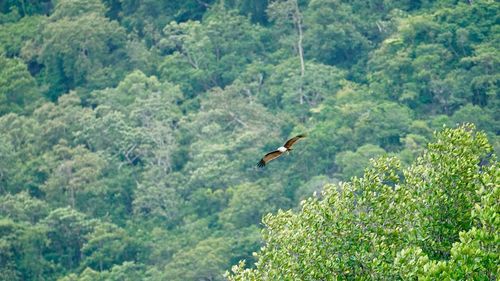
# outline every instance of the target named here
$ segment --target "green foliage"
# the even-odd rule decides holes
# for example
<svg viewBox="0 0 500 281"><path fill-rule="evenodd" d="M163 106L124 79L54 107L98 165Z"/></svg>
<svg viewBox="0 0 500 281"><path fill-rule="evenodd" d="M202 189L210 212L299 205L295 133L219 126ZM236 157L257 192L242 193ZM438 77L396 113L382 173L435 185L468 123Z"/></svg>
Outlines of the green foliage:
<svg viewBox="0 0 500 281"><path fill-rule="evenodd" d="M92 268L101 272L104 270L112 268L113 272L115 269L114 265L118 264L122 261L127 260L134 260L136 253L134 242L128 236L124 230L111 223L102 223L97 225L93 230L93 232L87 235L87 242L81 247L84 259L80 265L83 268Z"/></svg>
<svg viewBox="0 0 500 281"><path fill-rule="evenodd" d="M182 95L178 87L167 82L159 82L155 76L149 77L139 71L135 71L125 77L116 88L110 88L100 91L93 92L94 100L100 104L95 110L97 120L87 129L86 136L93 147L100 150L105 150L112 154L118 154L131 164L140 159L142 161L160 166L166 173L172 169L172 155L176 145L173 134L181 113L177 104Z"/></svg>
<svg viewBox="0 0 500 281"><path fill-rule="evenodd" d="M327 0L325 1L311 1L305 14L305 24L311 26L305 31L306 53L318 60L327 64L335 64L339 65L356 62L361 55L365 54L370 47L370 41L367 37L369 33L376 34L381 31L370 30L370 32L363 30L363 26L368 20L355 15L359 12L353 13L353 6L347 3L342 3L342 1L335 1Z"/></svg>
<svg viewBox="0 0 500 281"><path fill-rule="evenodd" d="M260 54L262 49L259 38L259 32L263 32L258 26L254 26L245 18L238 15L233 11L229 11L217 6L203 21L189 21L180 23L172 22L165 26L163 31L164 36L159 43L159 47L166 53L173 53L166 57L161 67L162 76L180 85L185 93L191 96L202 91L207 90L215 86L223 87L231 83L243 69L246 64L252 61Z"/></svg>
<svg viewBox="0 0 500 281"><path fill-rule="evenodd" d="M157 220L164 223L172 225L177 224L184 213L185 202L174 186L173 186L167 181L161 179L157 182L152 181L148 177L144 183L139 184L137 188L137 194L133 202L134 213L141 218L147 218L150 220ZM162 172L157 169L152 169L151 172L156 174L157 173L161 174Z"/></svg>
<svg viewBox="0 0 500 281"><path fill-rule="evenodd" d="M18 56L20 54L23 47L26 42L36 37L39 25L43 24L45 22L45 18L41 16L32 16L30 17L22 17L19 21L8 23L3 24L0 30L0 53L4 53L8 57Z"/></svg>
<svg viewBox="0 0 500 281"><path fill-rule="evenodd" d="M421 210L420 228L417 235L425 239L425 246L421 245L423 249L431 258L448 258L452 243L458 239L459 232L467 230L471 227L471 211L474 205L480 201L480 191L486 188L492 188L484 178L489 178L490 185L495 183L491 179L495 162L491 163L492 166L484 168L480 166L482 159L489 157L493 157L492 161L496 161L492 155L493 151L484 134L475 132L473 127L465 126L455 130L445 129L438 136L438 141L429 145L429 151L419 158L409 171L409 175L405 175L406 181L409 185L413 186L420 199L417 204L417 208Z"/></svg>
<svg viewBox="0 0 500 281"><path fill-rule="evenodd" d="M252 21L257 22L262 24L266 24L268 20L266 13L266 9L268 5L269 0L232 0L230 1L224 1L224 3L231 8L237 9L242 13L247 15L251 17Z"/></svg>
<svg viewBox="0 0 500 281"><path fill-rule="evenodd" d="M380 49L375 51L371 57L369 64L370 72L369 78L376 91L388 94L393 98L414 108L418 108L424 112L435 111L450 114L466 103L470 102L483 105L494 102L495 98L491 98L491 91L495 91L497 78L489 69L498 62L492 55L499 52L490 48L491 44L498 40L498 30L489 22L496 19L495 13L498 9L498 3L493 4L486 1L478 1L471 6L460 2L456 7L441 9L433 13L413 16L401 20L398 27L398 32L383 42ZM481 65L482 58L488 58L489 66ZM470 75L471 69L476 74Z"/></svg>
<svg viewBox="0 0 500 281"><path fill-rule="evenodd" d="M222 274L243 259L251 270L240 264L233 279L310 280L354 279L491 280L498 278L498 167L494 152L500 149L498 108L499 54L498 2L487 0L462 1L354 0L188 0L184 1L128 0L94 0L20 1L0 1L0 280L225 280ZM282 145L285 139L301 133L308 134L289 152L260 169L255 166L262 156ZM441 131L427 150L433 131ZM460 123L474 123L480 132Z"/></svg>
<svg viewBox="0 0 500 281"><path fill-rule="evenodd" d="M53 266L42 257L41 252L44 246L47 241L46 236L47 230L42 226L33 226L29 224L21 222L15 222L7 218L2 218L0 221L0 277L5 280L32 280L43 279L45 275L49 274Z"/></svg>
<svg viewBox="0 0 500 281"><path fill-rule="evenodd" d="M283 200L282 189L278 186L269 186L265 189L261 186L253 186L249 184L243 184L227 191L232 195L229 200L227 208L220 212L220 219L222 224L229 224L231 228L235 228L239 229L248 226L258 224L260 221L262 216L268 213L275 211L278 206L286 206L286 202L278 202Z"/></svg>
<svg viewBox="0 0 500 281"><path fill-rule="evenodd" d="M90 83L86 87L92 89L96 86L102 87L111 85L116 81L113 76L121 77L120 73L111 73L110 64L120 64L122 59L126 36L123 28L119 26L117 22L105 18L103 14L105 7L97 0L92 2L84 1L61 1L56 7L48 22L41 29L40 35L26 49L26 55L44 65L43 78L54 89L47 94L54 100L58 95L75 87ZM101 76L108 76L103 82Z"/></svg>
<svg viewBox="0 0 500 281"><path fill-rule="evenodd" d="M37 91L37 87L35 81L28 71L26 66L20 59L10 59L0 54L0 116L10 112L14 112L18 113L24 111L24 110L29 111L33 109L38 100L40 100L40 96Z"/></svg>
<svg viewBox="0 0 500 281"><path fill-rule="evenodd" d="M48 254L46 254L47 259L62 267L70 269L77 267L82 257L81 250L86 241L86 236L91 233L92 229L95 224L95 220L87 220L85 215L69 207L54 209L41 223L47 230L47 236L50 241Z"/></svg>
<svg viewBox="0 0 500 281"><path fill-rule="evenodd" d="M0 13L5 14L3 13L16 14L16 16L21 16L26 17L30 15L43 14L48 14L50 10L52 5L51 1L14 1L10 0L8 1L2 1L0 4Z"/></svg>
<svg viewBox="0 0 500 281"><path fill-rule="evenodd" d="M58 202L63 206L69 205L80 210L86 210L94 208L92 197L101 197L105 191L101 188L103 187L100 181L107 163L100 155L89 151L82 146L78 146L74 148L69 147L62 143L54 147L52 155L47 155L44 157L47 164L46 173L50 175L45 183L42 187L42 190L50 201Z"/></svg>
<svg viewBox="0 0 500 281"><path fill-rule="evenodd" d="M427 151L405 170L395 159L383 158L373 162L373 167L366 170L363 178L353 178L352 182L326 186L321 199L311 198L303 202L301 211L297 213L290 211L279 212L275 215L267 215L263 220L267 227L263 232L267 245L259 252L255 270L244 269L242 264L233 268L234 275L230 276L230 280L318 280L362 278L375 279L494 279L498 273L499 209L498 190L499 168L485 134L475 131L473 126L468 125L455 129L445 129L436 135L436 141L430 144ZM488 165L481 164L484 157L490 157Z"/></svg>
<svg viewBox="0 0 500 281"><path fill-rule="evenodd" d="M105 6L101 1L97 0L84 1L64 0L59 0L56 4L54 11L51 15L51 20L58 20L66 17L69 18L75 18L81 16L85 14L94 13L100 16L104 16L105 10Z"/></svg>
<svg viewBox="0 0 500 281"><path fill-rule="evenodd" d="M178 256L174 256L174 261L166 266L164 270L164 278L168 280L198 280L202 279L215 280L223 280L220 275L219 270L223 265L227 263L226 259L230 252L229 245L226 239L222 238L213 238L216 240L206 240L201 242L189 251L184 252L180 252ZM201 259L200 260L200 256L205 258Z"/></svg>
<svg viewBox="0 0 500 281"><path fill-rule="evenodd" d="M169 23L173 21L180 22L184 22L190 20L197 20L201 19L209 6L216 1L212 0L202 1L191 0L181 1L159 1L111 0L106 0L102 2L106 2L110 8L109 13L112 18L118 18L128 30L133 30L138 32L146 41L148 46L155 45L161 39L161 30Z"/></svg>
<svg viewBox="0 0 500 281"><path fill-rule="evenodd" d="M225 188L241 183L243 178L256 178L255 172L240 173L241 169L250 171L258 160L254 158L261 153L258 147L264 145L266 140L261 136L277 137L280 132L274 129L279 128L282 123L281 119L276 118L251 96L247 94L246 88L242 84L236 83L223 90L217 88L207 94L201 102L201 109L195 114L188 116L187 125L180 124L187 130L191 140L189 160L184 167L183 172L189 175L187 185L191 190L208 187L215 188ZM214 171L225 171L221 174Z"/></svg>
<svg viewBox="0 0 500 281"><path fill-rule="evenodd" d="M0 137L2 144L2 153L0 155L0 165L2 185L1 192L18 192L22 190L37 191L44 179L44 175L38 169L39 160L37 156L41 149L40 144L40 140L41 130L36 121L32 119L14 114L8 114L0 117L0 127L2 132L7 132Z"/></svg>
<svg viewBox="0 0 500 281"><path fill-rule="evenodd" d="M32 116L38 124L34 126L40 130L37 140L39 142L39 146L47 149L63 142L76 142L75 137L86 126L93 121L92 111L90 109L81 107L81 99L77 96L75 92L71 92L58 98L57 103L46 103L36 109Z"/></svg>
<svg viewBox="0 0 500 281"><path fill-rule="evenodd" d="M61 281L88 281L92 280L103 281L132 281L140 279L144 277L143 267L133 262L125 262L122 264L116 265L110 270L101 271L97 271L87 268L78 275L74 274L70 274L57 280Z"/></svg>
<svg viewBox="0 0 500 281"><path fill-rule="evenodd" d="M7 194L2 197L1 198L2 205L0 207L0 214L2 217L6 217L14 221L21 222L29 222L33 225L48 215L49 208L46 202L36 198L31 197L27 192L21 192L14 195L10 194Z"/></svg>
<svg viewBox="0 0 500 281"><path fill-rule="evenodd" d="M355 152L349 151L345 151L337 154L335 162L339 167L341 171L344 178L349 179L354 176L361 176L364 169L372 158L377 158L385 153L385 150L375 145L369 144L359 147Z"/></svg>
<svg viewBox="0 0 500 281"><path fill-rule="evenodd" d="M274 67L266 85L266 91L259 95L260 100L266 105L272 108L276 107L281 108L287 112L292 112L296 114L298 120L304 120L309 114L310 109L320 105L322 101L334 95L342 86L345 76L345 72L335 67L314 63L306 63L304 77L301 77L299 60L295 59L289 59Z"/></svg>

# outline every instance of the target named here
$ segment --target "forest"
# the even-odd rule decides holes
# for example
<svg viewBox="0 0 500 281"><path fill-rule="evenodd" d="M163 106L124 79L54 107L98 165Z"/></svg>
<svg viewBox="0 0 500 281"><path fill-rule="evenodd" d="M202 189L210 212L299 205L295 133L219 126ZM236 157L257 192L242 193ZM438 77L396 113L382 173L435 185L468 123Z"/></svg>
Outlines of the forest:
<svg viewBox="0 0 500 281"><path fill-rule="evenodd" d="M492 0L199 0L172 1L130 0L0 0L0 280L18 281L45 280L63 281L258 280L497 280L500 276L500 170L496 156L500 148L500 2ZM294 145L294 150L258 169L257 163L263 156L297 134L308 134Z"/></svg>

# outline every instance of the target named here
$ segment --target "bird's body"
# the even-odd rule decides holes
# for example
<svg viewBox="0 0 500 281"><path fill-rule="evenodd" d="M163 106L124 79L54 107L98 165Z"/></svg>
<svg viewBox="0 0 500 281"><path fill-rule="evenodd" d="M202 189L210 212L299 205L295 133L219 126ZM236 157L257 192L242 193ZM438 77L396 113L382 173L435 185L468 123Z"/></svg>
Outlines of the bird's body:
<svg viewBox="0 0 500 281"><path fill-rule="evenodd" d="M288 149L282 146L277 149L277 150L283 153L284 151L285 153Z"/></svg>
<svg viewBox="0 0 500 281"><path fill-rule="evenodd" d="M300 139L305 137L306 135L305 134L301 134L290 139L282 146L278 148L274 151L268 153L258 162L257 166L260 167L264 167L268 162L277 158L283 154L285 152L293 150L291 148L294 143Z"/></svg>

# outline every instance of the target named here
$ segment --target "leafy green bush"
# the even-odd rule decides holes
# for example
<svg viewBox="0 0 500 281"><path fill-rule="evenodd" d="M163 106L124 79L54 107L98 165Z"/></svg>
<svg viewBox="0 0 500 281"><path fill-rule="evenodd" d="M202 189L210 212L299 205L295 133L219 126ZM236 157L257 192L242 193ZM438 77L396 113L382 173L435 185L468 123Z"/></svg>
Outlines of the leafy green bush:
<svg viewBox="0 0 500 281"><path fill-rule="evenodd" d="M274 215L267 215L263 220L266 227L263 231L266 244L257 255L256 269L244 269L244 263L234 267L230 280L307 280L372 279L493 280L498 277L500 256L500 195L499 180L500 174L498 164L484 133L476 131L473 125L465 125L455 129L446 129L436 134L436 139L420 157L407 168L401 168L399 161L393 158L382 158L374 161L361 178L354 178L349 182L326 186L322 199L312 198L303 201L301 212L282 211Z"/></svg>

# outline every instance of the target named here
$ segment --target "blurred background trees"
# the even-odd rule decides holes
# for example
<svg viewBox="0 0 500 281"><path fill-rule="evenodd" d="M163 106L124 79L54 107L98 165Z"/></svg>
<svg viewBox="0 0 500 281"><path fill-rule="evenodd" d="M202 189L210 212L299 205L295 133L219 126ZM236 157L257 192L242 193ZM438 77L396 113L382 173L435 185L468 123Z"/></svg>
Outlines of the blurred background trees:
<svg viewBox="0 0 500 281"><path fill-rule="evenodd" d="M223 273L243 259L253 272L238 266L233 279L260 276L288 276L292 279L321 278L333 273L342 278L411 279L419 278L492 279L498 276L498 229L498 169L494 152L500 148L498 18L499 4L488 0L465 1L251 0L130 1L126 0L48 0L40 1L0 1L0 280L224 280ZM309 134L293 151L260 170L254 167L263 154L283 144L284 139L299 133ZM475 123L475 127L459 127L464 122Z"/></svg>

